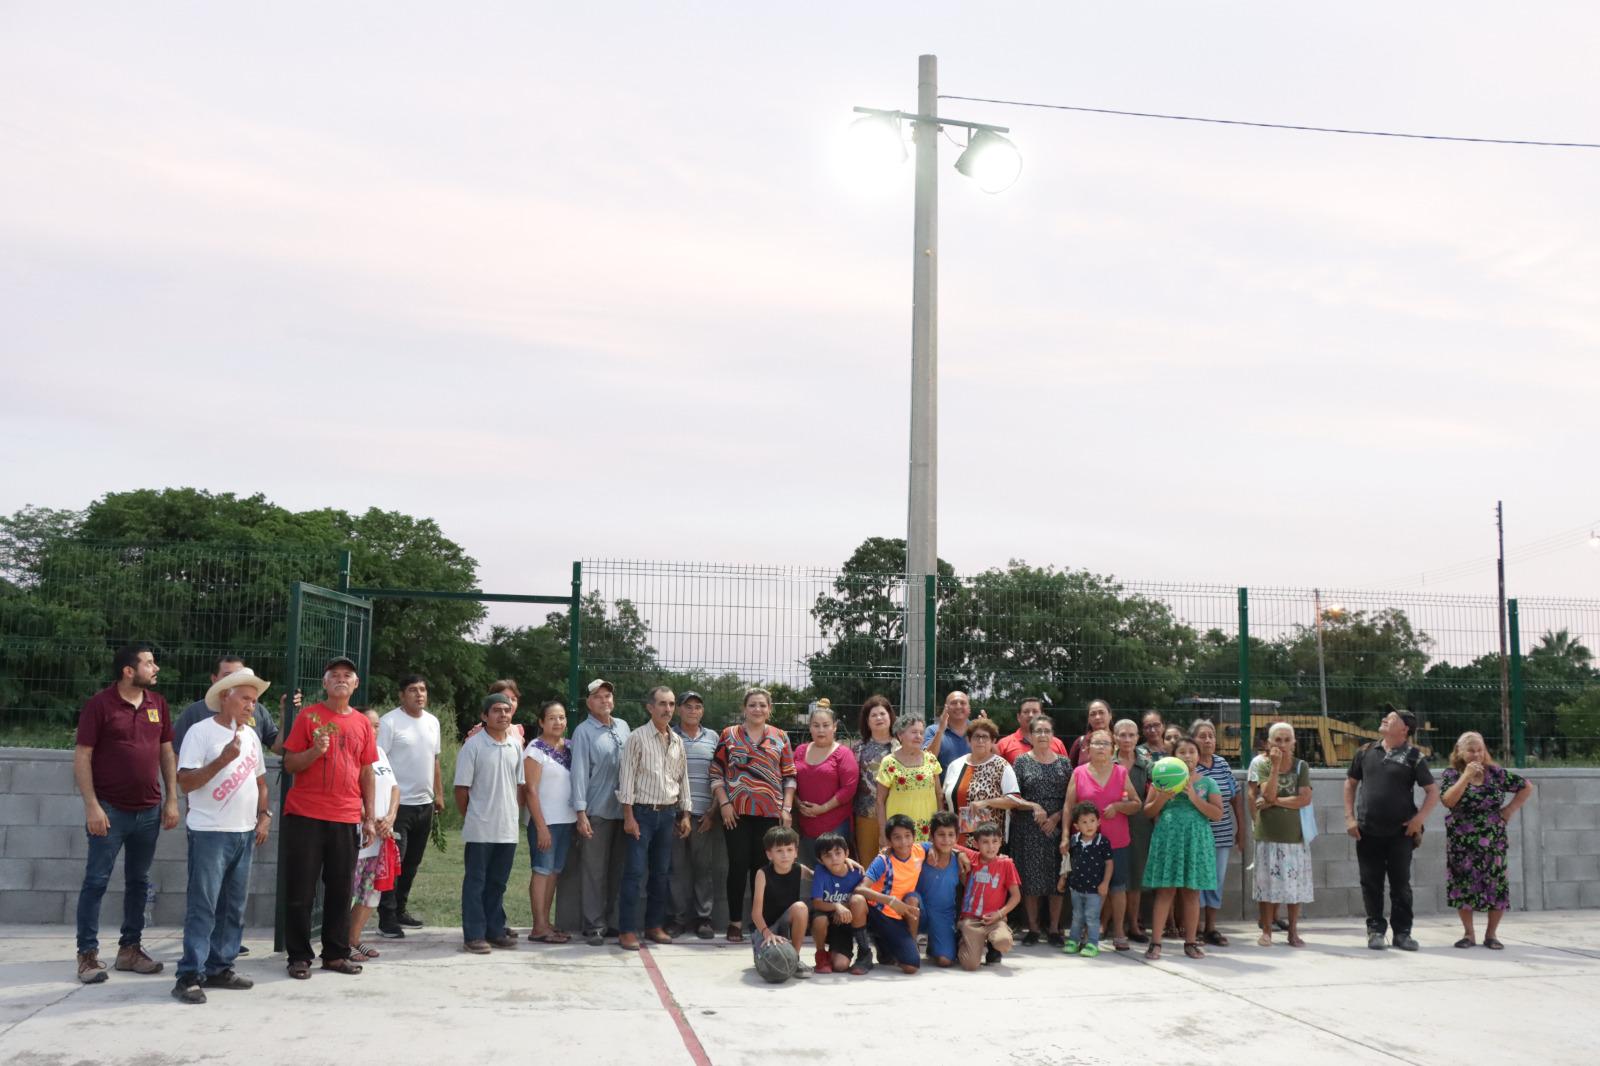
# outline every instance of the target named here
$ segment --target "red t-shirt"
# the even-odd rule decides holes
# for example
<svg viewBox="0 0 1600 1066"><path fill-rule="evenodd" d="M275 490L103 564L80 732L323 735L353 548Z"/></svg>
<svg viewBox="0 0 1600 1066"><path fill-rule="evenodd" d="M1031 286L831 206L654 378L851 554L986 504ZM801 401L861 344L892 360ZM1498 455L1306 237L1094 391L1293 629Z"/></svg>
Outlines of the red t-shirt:
<svg viewBox="0 0 1600 1066"><path fill-rule="evenodd" d="M974 860L963 899L960 916L964 918L980 918L999 910L1007 903L1012 886L1020 887L1020 876L1011 857L1000 855L994 859L986 862L980 858Z"/></svg>
<svg viewBox="0 0 1600 1066"><path fill-rule="evenodd" d="M327 821L352 824L361 822L362 800L360 774L362 768L377 760L375 733L365 715L352 709L341 716L320 702L303 709L296 717L284 746L284 752L303 752L312 748L314 731L328 722L336 726L327 752L294 776L284 804L285 813Z"/></svg>
<svg viewBox="0 0 1600 1066"><path fill-rule="evenodd" d="M1014 764L1019 756L1032 750L1032 745L1020 729L998 741L997 752L1009 763ZM1067 756L1067 749L1059 738L1051 737L1051 748L1058 756Z"/></svg>
<svg viewBox="0 0 1600 1066"><path fill-rule="evenodd" d="M161 804L160 759L162 745L170 745L173 739L172 722L163 696L145 689L137 708L122 698L115 683L92 697L82 708L76 734L76 745L92 748L91 765L93 786L99 802L127 810L144 810Z"/></svg>

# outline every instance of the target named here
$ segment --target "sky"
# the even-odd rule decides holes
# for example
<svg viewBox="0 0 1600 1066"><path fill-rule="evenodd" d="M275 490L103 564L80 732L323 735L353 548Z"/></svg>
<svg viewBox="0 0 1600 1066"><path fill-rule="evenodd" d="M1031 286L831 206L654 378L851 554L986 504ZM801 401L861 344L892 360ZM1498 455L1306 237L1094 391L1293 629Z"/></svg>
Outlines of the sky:
<svg viewBox="0 0 1600 1066"><path fill-rule="evenodd" d="M486 590L561 593L574 558L837 566L865 537L905 535L910 367L911 166L864 184L839 165L852 105L914 110L918 54L937 54L942 93L1285 123L1511 138L1600 141L1593 56L1600 10L1579 4L1429 3L812 4L6 4L0 7L0 381L0 507L81 507L105 492L172 485L265 496L292 509L381 507L433 518L477 559ZM1505 500L1511 595L1600 596L1593 432L1600 330L1600 150L1474 145L1235 128L943 100L943 116L1009 126L1025 165L1013 189L989 196L953 170L958 130L940 148L939 553L964 574L1021 559L1147 580L1494 593L1494 503Z"/></svg>

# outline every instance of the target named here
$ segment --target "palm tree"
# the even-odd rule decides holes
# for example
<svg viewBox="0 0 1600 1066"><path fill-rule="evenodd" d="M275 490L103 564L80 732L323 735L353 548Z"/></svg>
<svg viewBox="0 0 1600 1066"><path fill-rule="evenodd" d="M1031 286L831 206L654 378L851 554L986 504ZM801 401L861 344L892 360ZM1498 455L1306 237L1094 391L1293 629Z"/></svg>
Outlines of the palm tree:
<svg viewBox="0 0 1600 1066"><path fill-rule="evenodd" d="M1577 674L1586 671L1594 659L1593 653L1579 639L1572 636L1566 628L1545 632L1530 652L1530 657L1549 661L1568 668Z"/></svg>

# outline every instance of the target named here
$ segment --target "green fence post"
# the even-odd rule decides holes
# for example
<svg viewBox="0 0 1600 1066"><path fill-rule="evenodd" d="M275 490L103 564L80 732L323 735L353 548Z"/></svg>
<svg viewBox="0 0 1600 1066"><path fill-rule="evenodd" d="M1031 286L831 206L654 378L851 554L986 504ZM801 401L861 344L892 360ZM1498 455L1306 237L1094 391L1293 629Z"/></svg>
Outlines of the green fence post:
<svg viewBox="0 0 1600 1066"><path fill-rule="evenodd" d="M937 576L929 573L925 578L925 620L924 631L925 649L924 662L925 670L924 689L924 705L929 715L933 715L937 697L936 666L936 638Z"/></svg>
<svg viewBox="0 0 1600 1066"><path fill-rule="evenodd" d="M1240 765L1247 765L1253 749L1251 714L1248 591L1246 587L1238 587L1238 627L1239 649L1238 677L1239 685Z"/></svg>
<svg viewBox="0 0 1600 1066"><path fill-rule="evenodd" d="M1510 688L1513 752L1514 765L1519 768L1526 767L1526 728L1525 696L1522 667L1523 661L1520 644L1518 600L1511 599L1507 602L1510 651Z"/></svg>
<svg viewBox="0 0 1600 1066"><path fill-rule="evenodd" d="M569 612L569 713L576 713L580 697L582 576L582 561L575 561L572 565L572 591Z"/></svg>

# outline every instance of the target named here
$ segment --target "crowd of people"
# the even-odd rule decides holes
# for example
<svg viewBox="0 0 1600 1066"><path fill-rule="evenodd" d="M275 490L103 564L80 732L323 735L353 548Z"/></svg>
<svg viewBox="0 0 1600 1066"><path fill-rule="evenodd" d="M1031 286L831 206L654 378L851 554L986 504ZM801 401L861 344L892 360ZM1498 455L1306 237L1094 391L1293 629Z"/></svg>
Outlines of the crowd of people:
<svg viewBox="0 0 1600 1066"><path fill-rule="evenodd" d="M577 931L588 944L634 950L687 935L713 939L717 872L725 863L726 941L751 944L755 968L770 980L890 966L911 975L925 962L974 970L1042 939L1070 956L1132 951L1161 959L1164 940L1178 936L1189 959L1230 943L1216 923L1229 862L1253 855L1249 890L1259 906L1257 944L1302 947L1300 909L1313 900L1311 778L1288 723L1274 723L1239 783L1206 718L1178 728L1155 711L1119 720L1104 700L1089 703L1084 733L1063 745L1043 698L1024 699L1008 736L961 692L950 692L932 725L874 695L859 708L855 743L845 743L828 700L809 707L809 741L792 748L764 688L746 690L736 724L708 729L702 696L657 685L645 695L646 723L632 730L616 713L614 685L593 679L575 729L561 700L543 701L529 729L513 722L521 698L514 681L496 682L457 755L450 798L461 818L463 950L479 955L518 945L503 904L523 833L531 849L529 941L561 945L571 938L551 920L557 883L570 861L580 865ZM306 980L319 956L321 970L353 976L381 953L363 939L374 912L380 937L397 939L424 922L409 909L411 890L445 801L440 730L422 676L401 678L401 705L382 715L350 706L360 680L350 658L327 662L320 701L297 710L283 736L262 698L271 685L234 657L218 661L208 693L174 720L155 687L160 667L146 644L117 652L115 681L82 708L74 764L90 846L77 914L77 978L87 984L107 980L97 941L100 906L119 852L127 884L115 970L154 975L165 968L141 947L150 866L159 832L179 825L178 794L187 796L188 880L182 951L172 995L184 1003L205 1003L207 990L247 990L252 982L238 971L253 852L267 840L273 813L265 777L267 752L280 752L288 778L279 840L288 975ZM1526 779L1496 764L1478 733L1462 734L1435 784L1409 711L1385 706L1378 739L1357 752L1344 779L1344 813L1359 863L1369 947L1412 950L1411 859L1433 806L1446 805L1448 899L1464 925L1458 948L1477 946L1474 915L1488 913L1483 946L1499 950L1498 927L1509 900L1506 827L1533 790ZM322 906L320 953L311 942L319 887Z"/></svg>

